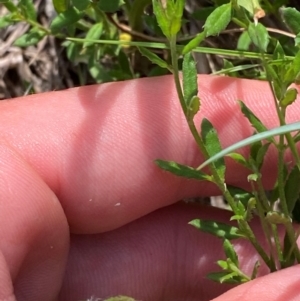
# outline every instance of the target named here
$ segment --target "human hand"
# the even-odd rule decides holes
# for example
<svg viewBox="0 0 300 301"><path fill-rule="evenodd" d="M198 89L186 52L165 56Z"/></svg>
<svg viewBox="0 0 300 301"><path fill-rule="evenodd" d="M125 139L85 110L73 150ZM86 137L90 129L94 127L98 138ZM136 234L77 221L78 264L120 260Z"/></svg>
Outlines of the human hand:
<svg viewBox="0 0 300 301"><path fill-rule="evenodd" d="M153 162L157 158L173 160L195 166L202 160L189 132L178 102L171 77L160 77L81 88L32 96L0 103L0 189L1 195L0 226L0 300L10 301L15 300L83 300L93 295L100 298L123 294L145 301L168 300L203 301L216 297L232 287L211 282L204 278L206 274L217 269L214 262L224 256L220 241L214 237L198 231L186 223L195 218L205 218L228 222L229 214L221 210L196 205L174 204L180 199L195 196L217 195L218 191L211 184L182 179L160 170ZM210 120L218 130L224 147L252 134L252 130L238 108L237 99L241 99L270 127L278 125L267 83L220 77L199 76L202 106L198 121L204 116ZM216 299L220 301L233 300L251 300L259 295L260 300L298 300L299 266L263 277L233 289ZM228 160L227 183L247 188L247 171ZM250 272L257 258L250 245L237 240L236 245L245 272ZM269 153L264 169L263 176L265 187L270 188L276 177L276 158ZM299 115L300 107L296 104L287 119L294 121Z"/></svg>

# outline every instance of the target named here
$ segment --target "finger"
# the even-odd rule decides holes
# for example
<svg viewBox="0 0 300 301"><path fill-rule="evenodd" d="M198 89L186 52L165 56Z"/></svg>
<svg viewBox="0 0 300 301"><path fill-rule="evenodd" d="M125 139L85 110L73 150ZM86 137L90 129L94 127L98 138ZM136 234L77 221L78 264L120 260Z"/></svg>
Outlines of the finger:
<svg viewBox="0 0 300 301"><path fill-rule="evenodd" d="M22 154L56 194L61 202L68 220L72 232L81 233L93 233L110 230L125 224L156 209L173 203L180 199L197 195L214 195L220 192L211 184L188 181L160 170L153 162L157 158L172 160L196 167L203 160L190 134L176 95L172 78L169 76L78 88L66 91L37 95L1 104L0 113L1 122L0 129L2 137ZM199 83L201 94L201 112L197 118L197 125L203 116L207 117L216 127L219 132L222 145L226 146L252 134L252 130L238 108L237 99L243 99L268 127L273 127L277 122L272 96L267 83L257 81L243 80L221 77L199 76ZM227 184L242 186L246 185L247 171L228 160ZM268 156L263 179L267 188L274 182L276 174L275 156ZM300 107L297 103L289 113L288 120L295 120L299 113Z"/></svg>
<svg viewBox="0 0 300 301"><path fill-rule="evenodd" d="M0 300L54 300L61 285L69 247L69 235L67 222L60 204L54 194L38 175L21 157L3 143L0 147L0 192L1 196L0 207Z"/></svg>
<svg viewBox="0 0 300 301"><path fill-rule="evenodd" d="M207 301L219 295L233 286L226 284L221 285L205 278L208 273L219 271L216 261L224 258L221 240L209 234L201 232L187 223L195 218L211 219L228 222L229 218L229 212L202 206L181 204L177 204L156 211L117 230L102 234L94 235L73 235L71 241L71 249L64 282L59 300L86 300L93 295L101 300L112 296L121 295L131 296L137 300L150 301L163 300ZM240 240L233 241L238 252L240 264L244 272L250 276L257 257L254 253L253 249L247 242ZM260 275L266 273L266 268L262 265L259 271Z"/></svg>
<svg viewBox="0 0 300 301"><path fill-rule="evenodd" d="M223 295L213 300L214 301L237 301L241 300L246 301L251 301L257 299L258 296L260 301L293 301L299 300L299 296L300 266L297 265L263 277L259 278L230 290Z"/></svg>

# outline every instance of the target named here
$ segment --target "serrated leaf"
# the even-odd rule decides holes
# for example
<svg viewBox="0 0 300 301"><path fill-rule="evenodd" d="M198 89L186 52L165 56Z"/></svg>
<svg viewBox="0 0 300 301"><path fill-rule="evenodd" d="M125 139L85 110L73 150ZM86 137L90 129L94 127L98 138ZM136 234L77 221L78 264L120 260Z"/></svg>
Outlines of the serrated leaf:
<svg viewBox="0 0 300 301"><path fill-rule="evenodd" d="M93 25L88 31L85 38L88 40L96 40L100 38L102 34L103 30L103 23L101 22ZM93 42L87 41L85 43L84 41L83 48L84 48L88 47L94 44Z"/></svg>
<svg viewBox="0 0 300 301"><path fill-rule="evenodd" d="M191 51L195 48L204 40L206 36L206 32L204 31L196 35L196 37L191 40L187 45L185 45L182 51L183 56L184 55Z"/></svg>
<svg viewBox="0 0 300 301"><path fill-rule="evenodd" d="M231 259L232 263L237 267L239 267L238 257L236 252L235 251L233 246L229 240L225 239L223 244L223 248L227 257L227 258Z"/></svg>
<svg viewBox="0 0 300 301"><path fill-rule="evenodd" d="M264 52L266 53L269 42L269 35L267 29L260 23L259 22L256 26L254 23L250 23L248 28L248 32L251 40L254 45Z"/></svg>
<svg viewBox="0 0 300 301"><path fill-rule="evenodd" d="M256 115L246 106L244 102L240 101L238 101L241 108L241 110L243 114L249 121L253 127L254 128L255 128L258 133L264 132L268 130L267 129ZM275 140L272 138L267 139L271 142L272 142Z"/></svg>
<svg viewBox="0 0 300 301"><path fill-rule="evenodd" d="M300 12L295 8L290 7L286 7L281 9L281 14L284 22L293 33L298 34L300 31Z"/></svg>
<svg viewBox="0 0 300 301"><path fill-rule="evenodd" d="M97 3L97 5L99 8L101 10L108 13L113 13L117 11L124 3L124 1L122 0L99 0Z"/></svg>
<svg viewBox="0 0 300 301"><path fill-rule="evenodd" d="M245 237L240 231L237 227L231 226L227 224L219 222L208 220L195 219L188 223L191 225L204 232L212 234L220 238L229 240L234 239Z"/></svg>
<svg viewBox="0 0 300 301"><path fill-rule="evenodd" d="M155 162L159 167L176 175L179 176L191 179L202 180L206 180L210 181L212 179L208 175L202 172L199 173L197 170L191 167L184 165L179 164L173 161L156 160Z"/></svg>
<svg viewBox="0 0 300 301"><path fill-rule="evenodd" d="M290 173L289 173L284 189L288 211L291 213L293 210L296 202L299 197L300 191L300 172L298 167L294 166Z"/></svg>
<svg viewBox="0 0 300 301"><path fill-rule="evenodd" d="M36 8L35 10L34 4L32 0L20 0L18 5L22 12L29 20L36 21L37 17Z"/></svg>
<svg viewBox="0 0 300 301"><path fill-rule="evenodd" d="M217 132L213 126L210 122L210 121L205 118L202 120L201 127L201 136L206 149L210 157L211 157L217 154L221 151L222 151L221 145L218 137ZM219 176L223 181L225 177L225 169L226 171L225 161L223 157L220 158L213 163L216 169Z"/></svg>
<svg viewBox="0 0 300 301"><path fill-rule="evenodd" d="M183 62L183 66L182 70L183 74L183 92L186 106L187 110L187 115L188 119L192 119L194 116L198 111L200 106L200 102L199 98L195 98L196 95L197 97L198 92L198 88L196 64L193 57L191 53L187 53L184 57Z"/></svg>
<svg viewBox="0 0 300 301"><path fill-rule="evenodd" d="M65 11L69 8L70 2L70 0L52 0L53 5L55 10L57 13L61 13Z"/></svg>
<svg viewBox="0 0 300 301"><path fill-rule="evenodd" d="M205 37L218 35L219 33L225 29L231 20L231 4L227 3L216 8L209 16L206 20L204 27L206 35L207 36Z"/></svg>
<svg viewBox="0 0 300 301"><path fill-rule="evenodd" d="M73 24L80 20L84 14L84 13L79 11L79 10L74 7L70 7L69 9L62 13L61 13L54 18L50 25L50 29L52 32L53 33L57 33L62 30L62 28Z"/></svg>
<svg viewBox="0 0 300 301"><path fill-rule="evenodd" d="M142 47L138 47L138 49L142 55L146 57L153 63L163 68L165 68L171 71L172 71L171 67L169 66L167 62L162 59L154 53L146 48Z"/></svg>
<svg viewBox="0 0 300 301"><path fill-rule="evenodd" d="M35 45L46 36L45 32L37 31L28 31L30 32L26 33L17 39L15 41L13 45L19 47L26 47L30 46Z"/></svg>

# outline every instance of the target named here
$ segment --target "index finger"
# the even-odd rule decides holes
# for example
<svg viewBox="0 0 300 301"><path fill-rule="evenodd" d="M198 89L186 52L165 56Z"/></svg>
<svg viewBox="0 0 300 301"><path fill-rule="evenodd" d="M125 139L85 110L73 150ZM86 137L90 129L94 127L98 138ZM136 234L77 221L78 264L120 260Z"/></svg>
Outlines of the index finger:
<svg viewBox="0 0 300 301"><path fill-rule="evenodd" d="M77 88L65 91L40 94L5 102L0 104L0 131L2 139L19 151L41 176L58 197L66 215L72 232L83 233L95 233L111 230L127 223L152 211L168 205L186 197L219 194L214 186L176 177L160 170L153 161L158 158L172 160L196 167L203 160L189 131L177 98L172 78L171 76L142 79ZM252 134L252 129L241 113L236 100L243 99L252 110L270 127L277 125L277 121L272 96L267 83L262 82L221 77L199 76L199 87L202 106L195 123L199 124L204 115L214 124L218 131L224 147ZM245 186L247 171L228 161L227 184ZM270 186L274 180L276 166L272 163L275 159L269 156L268 160L265 184ZM295 120L299 112L299 105L295 104L288 120Z"/></svg>

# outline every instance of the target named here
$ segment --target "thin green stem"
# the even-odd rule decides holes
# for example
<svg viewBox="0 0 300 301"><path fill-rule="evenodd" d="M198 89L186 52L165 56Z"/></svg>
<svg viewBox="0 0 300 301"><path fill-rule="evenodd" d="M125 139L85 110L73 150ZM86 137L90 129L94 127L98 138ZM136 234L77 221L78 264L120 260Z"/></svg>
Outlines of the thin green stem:
<svg viewBox="0 0 300 301"><path fill-rule="evenodd" d="M182 90L179 76L178 61L176 43L176 37L172 37L170 41L171 56L173 69L173 74L176 88L182 109L185 115L190 130L200 150L204 157L204 159L208 159L209 155L199 134L197 130L193 121L187 118L187 109L184 98ZM261 246L257 241L255 236L252 230L247 221L243 220L239 220L239 224L243 230L243 232L256 250L271 270L273 270L273 266L272 262L266 253ZM226 186L222 179L221 180L213 164L210 164L209 167L213 177L215 183L221 191L231 207L234 213L237 213L238 209L234 199L230 193L226 188Z"/></svg>
<svg viewBox="0 0 300 301"><path fill-rule="evenodd" d="M271 226L272 235L274 239L275 246L279 262L282 263L283 259L283 254L281 244L279 238L277 226L274 224L269 225ZM261 179L261 177L259 177L257 181L257 186L259 195L259 199L261 199L263 203L267 210L267 211L271 211L272 209L270 205L263 186ZM266 222L266 221L264 217L263 218L261 221L261 222L263 226ZM271 249L272 248L272 244L270 244Z"/></svg>

